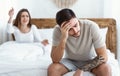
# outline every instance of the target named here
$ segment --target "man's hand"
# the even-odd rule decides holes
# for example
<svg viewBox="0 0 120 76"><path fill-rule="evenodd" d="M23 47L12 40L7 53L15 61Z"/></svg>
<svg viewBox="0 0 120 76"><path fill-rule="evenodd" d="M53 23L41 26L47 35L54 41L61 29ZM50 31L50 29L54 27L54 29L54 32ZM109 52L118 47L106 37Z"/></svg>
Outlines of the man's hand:
<svg viewBox="0 0 120 76"><path fill-rule="evenodd" d="M81 69L85 71L90 71L94 68L100 65L105 62L104 59L104 57L100 56L95 57L93 60L91 60L93 61L88 64L84 65L83 69L82 67Z"/></svg>
<svg viewBox="0 0 120 76"><path fill-rule="evenodd" d="M71 23L67 21L66 21L62 23L61 28L62 38L67 40L68 36L68 33L71 27L70 25Z"/></svg>

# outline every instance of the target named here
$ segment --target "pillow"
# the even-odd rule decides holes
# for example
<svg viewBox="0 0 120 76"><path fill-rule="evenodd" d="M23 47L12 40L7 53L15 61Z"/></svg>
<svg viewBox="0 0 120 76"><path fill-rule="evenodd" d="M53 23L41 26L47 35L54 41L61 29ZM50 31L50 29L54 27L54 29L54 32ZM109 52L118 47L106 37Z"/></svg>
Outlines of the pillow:
<svg viewBox="0 0 120 76"><path fill-rule="evenodd" d="M45 29L40 29L38 30L40 35L42 39L48 39L51 44L52 42L52 37L54 28L49 28ZM106 41L106 38L108 27L104 28L100 28L100 31L104 41Z"/></svg>
<svg viewBox="0 0 120 76"><path fill-rule="evenodd" d="M100 28L100 30L101 36L102 36L104 41L106 42L106 39L108 27L104 28Z"/></svg>
<svg viewBox="0 0 120 76"><path fill-rule="evenodd" d="M40 29L38 30L40 35L42 39L48 39L49 43L52 43L52 37L54 28L49 28L45 29Z"/></svg>

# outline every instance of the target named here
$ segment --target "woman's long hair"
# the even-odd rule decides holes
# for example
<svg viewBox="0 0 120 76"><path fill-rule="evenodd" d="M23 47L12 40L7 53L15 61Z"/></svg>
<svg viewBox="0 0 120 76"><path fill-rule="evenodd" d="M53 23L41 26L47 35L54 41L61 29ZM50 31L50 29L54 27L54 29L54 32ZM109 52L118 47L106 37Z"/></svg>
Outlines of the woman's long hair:
<svg viewBox="0 0 120 76"><path fill-rule="evenodd" d="M13 23L14 26L19 27L17 26L21 25L21 16L22 12L27 12L29 16L29 22L27 26L30 27L31 27L31 17L29 11L26 9L24 8L20 10L17 15Z"/></svg>

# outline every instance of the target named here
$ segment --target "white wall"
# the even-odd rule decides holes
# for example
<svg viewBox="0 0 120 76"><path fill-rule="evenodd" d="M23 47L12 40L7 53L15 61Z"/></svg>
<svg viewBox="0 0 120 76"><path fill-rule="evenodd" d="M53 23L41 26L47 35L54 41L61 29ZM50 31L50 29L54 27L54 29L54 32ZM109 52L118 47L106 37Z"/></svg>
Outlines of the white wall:
<svg viewBox="0 0 120 76"><path fill-rule="evenodd" d="M18 0L17 3L18 1L17 5L17 9L26 8L28 8L31 13L32 17L39 18L54 18L56 13L60 8L57 7L52 0ZM103 1L105 0L79 0L75 3L76 4L71 7L70 8L74 10L74 11L78 17L103 17Z"/></svg>
<svg viewBox="0 0 120 76"><path fill-rule="evenodd" d="M119 61L120 64L120 3L119 5L120 1L120 0L114 0L116 1L112 0L113 5L112 16L112 17L116 19L117 23L117 57Z"/></svg>
<svg viewBox="0 0 120 76"><path fill-rule="evenodd" d="M106 18L110 17L116 19L117 25L117 57L119 61L120 64L120 33L119 35L120 31L120 4L119 6L120 0L105 0L104 7L104 17L108 17Z"/></svg>
<svg viewBox="0 0 120 76"><path fill-rule="evenodd" d="M14 2L11 0L0 0L0 44L1 44L7 40L6 30L6 26L8 18L8 11L12 6L16 6L16 0L14 0Z"/></svg>

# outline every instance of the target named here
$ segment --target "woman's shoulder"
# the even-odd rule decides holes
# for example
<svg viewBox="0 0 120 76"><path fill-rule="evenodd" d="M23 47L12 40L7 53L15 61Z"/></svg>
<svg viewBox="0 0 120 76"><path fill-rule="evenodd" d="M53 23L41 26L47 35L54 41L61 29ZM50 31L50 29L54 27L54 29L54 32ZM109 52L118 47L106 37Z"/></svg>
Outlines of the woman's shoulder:
<svg viewBox="0 0 120 76"><path fill-rule="evenodd" d="M37 29L36 25L32 24L31 27L33 29Z"/></svg>

